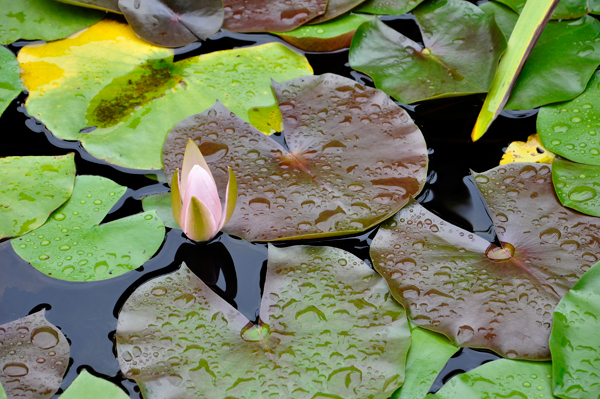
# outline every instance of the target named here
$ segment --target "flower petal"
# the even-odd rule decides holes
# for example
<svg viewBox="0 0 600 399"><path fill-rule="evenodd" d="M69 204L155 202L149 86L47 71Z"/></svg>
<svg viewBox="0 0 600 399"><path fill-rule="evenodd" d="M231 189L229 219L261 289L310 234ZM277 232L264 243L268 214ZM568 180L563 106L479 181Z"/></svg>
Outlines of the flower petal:
<svg viewBox="0 0 600 399"><path fill-rule="evenodd" d="M216 185L211 175L204 169L198 165L194 165L189 174L185 183L185 192L183 202L182 217L187 220L191 201L193 197L197 198L207 206L213 218L214 225L217 226L220 221L222 212L221 203L218 194Z"/></svg>
<svg viewBox="0 0 600 399"><path fill-rule="evenodd" d="M229 176L229 180L227 185L224 210L219 226L219 231L230 220L234 212L236 205L238 195L237 190L237 180L235 175L232 169L228 166Z"/></svg>
<svg viewBox="0 0 600 399"><path fill-rule="evenodd" d="M181 219L181 202L182 202L180 193L179 182L179 170L178 168L172 176L171 187L171 204L172 208L173 216L175 220L181 229L184 224Z"/></svg>
<svg viewBox="0 0 600 399"><path fill-rule="evenodd" d="M208 241L218 233L218 229L211 212L207 205L196 197L192 197L188 212L186 216L184 232L189 238L195 241Z"/></svg>
<svg viewBox="0 0 600 399"><path fill-rule="evenodd" d="M206 170L212 179L214 179L210 170L199 148L192 139L188 139L184 155L183 163L182 168L182 177L181 181L185 184L187 181L189 174L194 166L197 165L201 166L205 170ZM185 194L185 187L182 187L182 198Z"/></svg>

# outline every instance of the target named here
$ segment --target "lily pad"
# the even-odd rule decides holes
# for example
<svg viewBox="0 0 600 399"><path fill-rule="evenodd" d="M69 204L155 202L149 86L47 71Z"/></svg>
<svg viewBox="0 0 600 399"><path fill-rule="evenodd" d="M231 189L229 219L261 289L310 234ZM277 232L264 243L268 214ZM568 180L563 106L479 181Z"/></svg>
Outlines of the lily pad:
<svg viewBox="0 0 600 399"><path fill-rule="evenodd" d="M29 95L26 105L28 113L45 123L55 136L65 140L80 140L84 148L94 156L120 166L139 169L161 169L161 150L166 134L179 121L211 106L217 98L241 117L267 134L281 129L281 116L270 88L270 79L286 80L313 73L305 57L278 43L210 53L173 63L173 51L151 45L139 39L128 25L114 21L101 21L77 37L35 47L25 46L17 56L24 71L23 79Z"/></svg>
<svg viewBox="0 0 600 399"><path fill-rule="evenodd" d="M71 281L95 281L113 278L139 267L155 253L162 244L165 232L164 225L154 212L145 212L100 225L100 223L127 189L110 180L99 176L77 176L73 194L68 202L54 212L46 224L30 234L11 240L14 251L41 272L53 278Z"/></svg>
<svg viewBox="0 0 600 399"><path fill-rule="evenodd" d="M506 357L536 360L550 359L548 340L552 324L552 313L560 299L597 260L600 255L600 221L563 207L555 196L550 165L517 163L498 167L474 176L488 206L498 238L504 248L499 248L484 239L444 221L414 201L381 226L371 246L371 256L375 267L387 280L393 295L408 311L413 322L420 326L446 335L458 346L490 349Z"/></svg>
<svg viewBox="0 0 600 399"><path fill-rule="evenodd" d="M434 0L422 4L413 11L421 31L425 48L376 19L359 27L350 48L349 60L351 67L365 73L373 79L376 86L403 103L412 103L428 99L451 97L486 92L490 87L501 55L506 48L506 41L493 17L485 13L471 3L459 0Z"/></svg>
<svg viewBox="0 0 600 399"><path fill-rule="evenodd" d="M523 67L514 87L511 95L504 108L511 110L525 110L556 102L571 100L583 92L600 61L600 22L589 15L573 21L549 22L545 28ZM517 14L505 7L493 2L480 6L484 11L495 15L496 20L508 39L518 18Z"/></svg>
<svg viewBox="0 0 600 399"><path fill-rule="evenodd" d="M219 187L225 187L228 179L227 166L232 168L238 180L238 197L236 210L223 231L250 241L265 241L330 236L362 231L379 223L392 215L408 202L409 197L419 193L425 183L427 164L427 149L422 135L405 111L394 103L381 91L367 87L337 75L327 74L319 76L304 77L283 83L272 83L283 116L287 149L244 122L221 104L177 124L167 137L164 147L165 172L170 180L174 170L182 166L183 150L189 138L193 139L202 151Z"/></svg>
<svg viewBox="0 0 600 399"><path fill-rule="evenodd" d="M542 107L538 115L537 122L538 133L544 146L551 151L573 161L594 165L600 165L600 118L600 108L599 104L600 98L600 72L595 72L586 89L580 96L569 102Z"/></svg>
<svg viewBox="0 0 600 399"><path fill-rule="evenodd" d="M142 198L142 204L144 211L148 212L151 211L155 211L158 216L163 222L166 227L177 229L181 229L175 220L173 215L171 201L171 193L161 193L159 194L149 195L149 196Z"/></svg>
<svg viewBox="0 0 600 399"><path fill-rule="evenodd" d="M20 79L20 70L17 59L13 53L7 48L0 46L0 116L23 89L23 85Z"/></svg>
<svg viewBox="0 0 600 399"><path fill-rule="evenodd" d="M1 13L0 20L0 44L9 44L19 39L34 40L39 39L49 41L63 38L77 31L90 26L101 20L106 14L102 12L83 8L50 0L0 0Z"/></svg>
<svg viewBox="0 0 600 399"><path fill-rule="evenodd" d="M597 0L561 0L552 15L552 19L572 19L581 17L589 13L592 14L600 14L600 2ZM524 7L526 0L496 0L509 7L515 12L520 13Z"/></svg>
<svg viewBox="0 0 600 399"><path fill-rule="evenodd" d="M600 190L600 167L596 166L579 164L561 159L557 159L552 163L553 181L557 196L563 205L589 215L596 216L600 216L600 196L597 195Z"/></svg>
<svg viewBox="0 0 600 399"><path fill-rule="evenodd" d="M287 33L273 32L284 40L298 48L306 51L323 52L338 50L349 47L357 28L364 22L371 20L372 16L357 14L347 14L318 25L305 25Z"/></svg>
<svg viewBox="0 0 600 399"><path fill-rule="evenodd" d="M600 264L597 264L584 274L577 284L565 295L558 305L554 313L554 324L550 339L550 346L553 358L554 382L554 394L562 398L569 399L581 398L583 399L600 397L600 385L598 381L598 350L600 343L598 336L600 308L600 297L598 289L600 282Z"/></svg>
<svg viewBox="0 0 600 399"><path fill-rule="evenodd" d="M0 383L3 387L8 398L16 398L49 399L60 387L63 375L69 365L70 347L63 333L56 327L47 321L43 310L36 313L0 326L0 371Z"/></svg>
<svg viewBox="0 0 600 399"><path fill-rule="evenodd" d="M60 399L127 399L130 397L125 392L114 384L106 380L94 376L84 369L75 380L60 397Z"/></svg>
<svg viewBox="0 0 600 399"><path fill-rule="evenodd" d="M536 362L501 359L487 363L468 372L458 375L451 379L435 394L428 395L425 399L470 399L493 398L554 398L552 391L552 365L548 362Z"/></svg>
<svg viewBox="0 0 600 399"><path fill-rule="evenodd" d="M523 163L544 163L551 164L555 158L555 154L545 149L541 142L538 134L533 134L528 137L526 142L519 141L511 142L503 155L499 164L503 165L516 162Z"/></svg>
<svg viewBox="0 0 600 399"><path fill-rule="evenodd" d="M410 333L404 310L392 298L384 280L354 255L339 249L327 247L296 246L285 248L270 246L260 323L257 327L212 291L184 265L177 272L152 280L138 288L122 307L117 326L117 351L122 373L140 384L144 399L171 397L250 398L276 397L311 398L373 398L384 393L388 396L404 381L404 364L410 343Z"/></svg>
<svg viewBox="0 0 600 399"><path fill-rule="evenodd" d="M53 156L8 157L0 158L0 238L19 236L37 228L43 225L51 213L68 200L72 192L75 179L75 166L73 153L63 156Z"/></svg>
<svg viewBox="0 0 600 399"><path fill-rule="evenodd" d="M367 0L356 8L353 10L356 12L367 13L381 15L401 15L409 12L425 0Z"/></svg>
<svg viewBox="0 0 600 399"><path fill-rule="evenodd" d="M225 14L224 29L237 32L262 32L277 31L279 32L290 31L299 27L318 16L323 15L327 8L328 0L296 0L292 1L286 0L224 0Z"/></svg>
<svg viewBox="0 0 600 399"><path fill-rule="evenodd" d="M117 13L121 13L119 6L119 0L56 0L64 3L76 5L78 6L92 8Z"/></svg>
<svg viewBox="0 0 600 399"><path fill-rule="evenodd" d="M310 21L310 24L320 24L338 17L353 9L359 5L365 2L365 0L328 0L327 4L327 8L324 14Z"/></svg>

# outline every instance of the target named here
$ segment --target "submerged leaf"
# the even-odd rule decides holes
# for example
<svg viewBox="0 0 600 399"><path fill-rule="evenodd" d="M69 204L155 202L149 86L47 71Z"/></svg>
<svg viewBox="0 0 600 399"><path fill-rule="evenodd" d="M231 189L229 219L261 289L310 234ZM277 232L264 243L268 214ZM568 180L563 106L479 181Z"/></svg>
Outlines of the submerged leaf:
<svg viewBox="0 0 600 399"><path fill-rule="evenodd" d="M23 47L18 56L22 68L24 82L30 94L26 104L28 113L45 123L53 135L66 140L80 140L83 146L91 155L117 165L136 169L161 169L161 150L166 134L179 121L211 106L217 98L245 120L268 134L281 129L281 116L270 88L270 79L286 80L313 73L305 57L278 43L210 53L173 63L173 51L151 45L138 39L128 25L113 21L101 21L77 37L36 47Z"/></svg>
<svg viewBox="0 0 600 399"><path fill-rule="evenodd" d="M165 232L164 225L153 212L141 213L100 225L99 224L127 189L110 180L99 176L77 176L73 194L68 202L54 212L46 224L30 234L11 240L14 251L41 272L53 278L71 281L95 281L113 278L139 267L157 251L162 243Z"/></svg>
<svg viewBox="0 0 600 399"><path fill-rule="evenodd" d="M20 78L20 68L16 57L10 50L0 45L0 116L23 89L23 85Z"/></svg>
<svg viewBox="0 0 600 399"><path fill-rule="evenodd" d="M554 313L554 324L550 338L550 346L553 358L554 382L554 394L562 398L569 399L579 399L596 398L600 396L600 385L598 381L598 350L600 343L598 332L600 328L600 293L598 289L600 282L600 264L597 264L584 274L577 284L565 295L558 305Z"/></svg>
<svg viewBox="0 0 600 399"><path fill-rule="evenodd" d="M51 213L69 199L73 190L75 178L75 171L74 154L62 156L54 156L6 157L0 159L0 238L19 236L37 228L43 225Z"/></svg>
<svg viewBox="0 0 600 399"><path fill-rule="evenodd" d="M94 376L84 369L75 380L60 397L60 399L127 399L130 397L125 392L114 384L106 380Z"/></svg>
<svg viewBox="0 0 600 399"><path fill-rule="evenodd" d="M517 141L511 142L503 155L499 164L503 165L516 162L521 163L544 163L551 164L555 157L555 154L545 149L541 143L538 134L533 134L528 137L527 142Z"/></svg>
<svg viewBox="0 0 600 399"><path fill-rule="evenodd" d="M310 21L310 24L321 24L325 22L333 19L351 10L361 4L365 2L365 0L328 0L326 12L322 15Z"/></svg>
<svg viewBox="0 0 600 399"><path fill-rule="evenodd" d="M413 201L380 228L371 247L371 255L375 268L386 278L393 294L407 309L415 324L442 333L459 346L491 349L505 357L538 360L550 359L548 340L552 323L552 311L560 299L597 260L600 255L600 224L598 220L564 208L556 198L551 179L551 166L542 164L509 164L474 176L487 203L502 249L477 236L446 222Z"/></svg>
<svg viewBox="0 0 600 399"><path fill-rule="evenodd" d="M360 12L381 15L401 15L409 12L425 0L367 0L353 10L356 12Z"/></svg>
<svg viewBox="0 0 600 399"><path fill-rule="evenodd" d="M358 258L343 250L327 247L296 246L285 248L270 246L260 323L256 326L212 291L184 265L177 272L154 279L139 287L123 305L117 327L117 349L119 362L124 375L137 381L145 399L170 397L245 398L279 397L308 398L372 398L383 393L391 394L404 380L404 364L410 341L410 334L404 310L391 297L385 281ZM165 364L171 365L165 372Z"/></svg>
<svg viewBox="0 0 600 399"><path fill-rule="evenodd" d="M600 167L574 163L567 160L557 159L552 164L553 181L557 196L563 205L589 215L600 216L600 197L598 194L600 190Z"/></svg>
<svg viewBox="0 0 600 399"><path fill-rule="evenodd" d="M403 103L411 103L428 99L449 97L486 92L490 87L499 58L506 48L506 41L494 19L469 2L458 0L434 0L421 5L413 11L419 25L426 48L390 28L378 19L365 23L358 29L351 46L349 58L351 67L365 73L373 79L377 87Z"/></svg>
<svg viewBox="0 0 600 399"><path fill-rule="evenodd" d="M576 162L595 165L600 165L600 72L595 72L585 91L578 97L571 101L542 107L539 112L537 120L537 128L542 142L546 148L555 153Z"/></svg>
<svg viewBox="0 0 600 399"><path fill-rule="evenodd" d="M70 347L64 335L58 328L47 321L43 310L0 326L0 371L0 393L3 387L7 398L17 398L50 399L61 385L63 375L69 364Z"/></svg>
<svg viewBox="0 0 600 399"><path fill-rule="evenodd" d="M561 0L552 15L551 19L571 19L578 18L587 14L600 14L600 2L597 0ZM516 12L521 13L527 0L496 0L509 7Z"/></svg>
<svg viewBox="0 0 600 399"><path fill-rule="evenodd" d="M426 181L427 151L423 136L404 110L396 105L381 91L367 87L337 75L327 74L321 76L305 77L282 83L272 83L284 120L287 149L248 125L221 104L181 122L169 133L164 146L164 166L168 178L181 165L185 143L190 138L198 144L211 169L219 187L225 186L228 176L227 167L231 166L238 179L238 202L232 218L223 231L253 241L330 236L362 231L389 217L406 204L410 196L418 194Z"/></svg>

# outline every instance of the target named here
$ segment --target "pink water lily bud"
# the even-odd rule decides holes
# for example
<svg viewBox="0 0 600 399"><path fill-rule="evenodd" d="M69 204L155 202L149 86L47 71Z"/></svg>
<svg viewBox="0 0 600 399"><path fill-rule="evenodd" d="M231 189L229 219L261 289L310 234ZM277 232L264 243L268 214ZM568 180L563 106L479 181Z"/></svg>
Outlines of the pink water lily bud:
<svg viewBox="0 0 600 399"><path fill-rule="evenodd" d="M233 171L229 168L229 180L227 185L224 209L222 206L215 181L209 168L197 145L192 140L188 139L185 152L180 179L178 168L174 173L171 184L171 198L173 215L176 221L187 237L195 241L207 241L213 238L231 218L235 209L237 198L237 181Z"/></svg>

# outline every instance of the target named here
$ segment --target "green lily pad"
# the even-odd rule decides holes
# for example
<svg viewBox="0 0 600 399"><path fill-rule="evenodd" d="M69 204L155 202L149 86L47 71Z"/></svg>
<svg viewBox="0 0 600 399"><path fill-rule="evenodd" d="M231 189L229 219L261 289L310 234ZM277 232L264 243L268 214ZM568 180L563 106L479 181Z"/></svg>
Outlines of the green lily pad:
<svg viewBox="0 0 600 399"><path fill-rule="evenodd" d="M124 376L138 381L145 399L170 397L251 398L281 397L306 398L374 398L385 393L387 398L404 381L404 364L410 343L410 333L404 309L393 300L384 280L357 257L340 249L325 247L295 246L284 248L270 247L259 325L255 325L217 295L184 265L177 272L151 280L138 288L124 304L119 317L116 334L118 359Z"/></svg>
<svg viewBox="0 0 600 399"><path fill-rule="evenodd" d="M371 256L375 268L387 281L394 296L407 310L412 321L421 327L442 333L458 346L490 349L505 357L532 360L550 360L548 340L552 324L552 313L561 298L600 257L600 248L596 243L600 236L600 224L596 219L563 207L556 197L551 179L551 166L537 163L515 163L500 166L480 174L473 174L487 204L499 241L503 244L500 248L478 236L446 222L414 201L381 226L371 246Z"/></svg>
<svg viewBox="0 0 600 399"><path fill-rule="evenodd" d="M56 0L63 3L102 10L104 11L108 11L121 14L121 11L118 4L120 0Z"/></svg>
<svg viewBox="0 0 600 399"><path fill-rule="evenodd" d="M148 212L151 211L155 211L158 216L164 223L166 227L177 229L181 229L175 220L172 212L171 199L171 193L161 193L159 194L149 195L149 196L142 198L142 204L144 211Z"/></svg>
<svg viewBox="0 0 600 399"><path fill-rule="evenodd" d="M418 194L425 183L427 166L427 150L423 137L406 112L381 91L361 85L350 79L331 74L305 77L282 83L272 83L283 116L287 149L244 122L221 104L181 122L169 133L165 142L163 159L168 180L182 164L185 145L190 138L198 144L222 193L228 182L228 167L232 167L238 182L237 205L232 218L222 230L250 241L266 241L331 236L363 231L390 217L408 202L410 196Z"/></svg>
<svg viewBox="0 0 600 399"><path fill-rule="evenodd" d="M585 91L578 97L568 102L542 107L539 112L537 120L538 133L544 146L549 150L573 161L586 164L600 165L600 127L599 113L600 89L600 72L595 72Z"/></svg>
<svg viewBox="0 0 600 399"><path fill-rule="evenodd" d="M0 44L9 44L19 39L34 40L39 39L49 41L64 38L77 31L90 26L101 20L106 14L102 12L83 8L50 0L0 0Z"/></svg>
<svg viewBox="0 0 600 399"><path fill-rule="evenodd" d="M571 100L583 92L600 61L600 23L594 17L586 16L578 20L548 23L528 58L519 76L508 101L504 108L511 110L525 110L556 102ZM484 11L494 15L504 34L508 38L519 16L506 7L493 2L489 2L480 6Z"/></svg>
<svg viewBox="0 0 600 399"><path fill-rule="evenodd" d="M110 180L99 176L77 176L73 194L68 202L54 212L46 224L30 234L11 240L14 251L41 272L53 278L70 281L98 281L116 277L140 266L154 255L162 244L165 232L164 225L154 212L145 212L100 225L102 220L127 189Z"/></svg>
<svg viewBox="0 0 600 399"><path fill-rule="evenodd" d="M4 389L7 398L24 398L47 399L51 398L61 385L63 375L69 364L70 349L69 344L60 329L48 322L43 310L0 326L0 371L0 384Z"/></svg>
<svg viewBox="0 0 600 399"><path fill-rule="evenodd" d="M1 384L0 385L0 399L7 399L5 391Z"/></svg>
<svg viewBox="0 0 600 399"><path fill-rule="evenodd" d="M545 398L549 399L554 398L552 391L552 365L548 362L537 362L500 359L485 364L451 379L435 394L428 395L425 399L470 399L493 398Z"/></svg>
<svg viewBox="0 0 600 399"><path fill-rule="evenodd" d="M91 155L123 167L142 169L161 169L162 144L169 130L178 122L213 105L217 98L243 119L267 134L281 129L281 116L270 87L270 79L287 80L313 72L305 57L278 43L210 53L173 63L173 51L151 45L139 39L128 25L114 21L101 21L77 37L34 47L24 47L17 56L24 71L23 79L29 95L26 105L28 113L42 121L56 137L66 140L80 140L83 146Z"/></svg>
<svg viewBox="0 0 600 399"><path fill-rule="evenodd" d="M327 21L331 20L348 12L356 7L361 4L365 2L365 0L328 0L327 4L327 8L324 14L315 18L308 23L313 24L321 24Z"/></svg>
<svg viewBox="0 0 600 399"><path fill-rule="evenodd" d="M20 68L16 57L10 50L0 45L0 116L23 89L23 85L20 79Z"/></svg>
<svg viewBox="0 0 600 399"><path fill-rule="evenodd" d="M114 384L106 380L94 376L84 369L60 397L60 399L127 399L130 397L125 392Z"/></svg>
<svg viewBox="0 0 600 399"><path fill-rule="evenodd" d="M573 163L567 160L557 159L552 163L553 181L557 196L563 205L589 215L596 216L600 216L600 196L597 195L600 190L600 167L596 166Z"/></svg>
<svg viewBox="0 0 600 399"><path fill-rule="evenodd" d="M366 13L380 15L401 15L409 12L425 0L368 0L363 3L354 9L355 12Z"/></svg>
<svg viewBox="0 0 600 399"><path fill-rule="evenodd" d="M413 11L419 25L426 49L376 19L362 25L358 29L350 48L349 60L351 67L365 73L373 79L377 87L403 103L412 103L428 99L451 97L486 92L490 87L501 55L506 48L506 41L493 17L485 13L469 2L458 0L434 0L422 4Z"/></svg>
<svg viewBox="0 0 600 399"><path fill-rule="evenodd" d="M596 264L584 274L577 284L565 295L558 305L554 313L554 324L550 339L550 347L552 352L554 377L554 394L564 399L589 398L595 398L600 396L600 385L598 381L598 350L600 343L598 336L600 308L600 293L598 289L600 282L600 264Z"/></svg>
<svg viewBox="0 0 600 399"><path fill-rule="evenodd" d="M337 18L318 25L305 25L289 32L273 32L284 40L298 48L306 51L323 52L338 50L349 47L356 30L362 23L371 20L372 16L357 14L346 14Z"/></svg>
<svg viewBox="0 0 600 399"><path fill-rule="evenodd" d="M581 17L589 13L592 14L600 14L600 2L597 0L561 0L558 5L551 18L554 19L572 19ZM515 12L520 13L524 7L526 0L496 0L509 7Z"/></svg>
<svg viewBox="0 0 600 399"><path fill-rule="evenodd" d="M75 179L75 166L73 153L63 156L53 156L8 157L0 158L0 238L19 236L37 228L43 225L51 213L68 200L72 192Z"/></svg>

